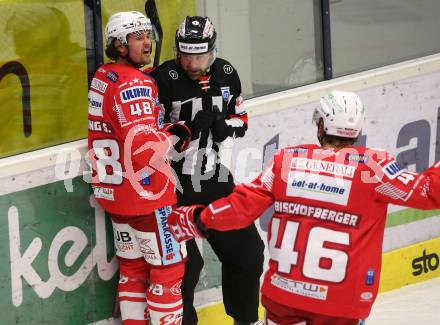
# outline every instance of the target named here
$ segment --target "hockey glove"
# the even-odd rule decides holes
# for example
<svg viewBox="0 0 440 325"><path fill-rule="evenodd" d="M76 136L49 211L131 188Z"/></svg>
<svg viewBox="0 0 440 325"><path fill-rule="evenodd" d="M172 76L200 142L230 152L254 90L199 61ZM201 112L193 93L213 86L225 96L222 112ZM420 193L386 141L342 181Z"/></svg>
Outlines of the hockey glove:
<svg viewBox="0 0 440 325"><path fill-rule="evenodd" d="M193 238L206 238L206 229L200 220L200 213L204 207L200 205L194 205L192 206L186 206L180 207L172 211L167 220L168 224L169 230L174 237L179 243L187 241Z"/></svg>
<svg viewBox="0 0 440 325"><path fill-rule="evenodd" d="M219 110L217 106L214 106L214 118L215 116L214 122L211 127L211 131L213 138L214 142L221 142L225 140L228 136L232 136L233 134L233 128L226 123L225 117L223 113Z"/></svg>
<svg viewBox="0 0 440 325"><path fill-rule="evenodd" d="M200 132L210 128L214 120L214 112L213 112L209 110L201 110L196 113L196 114L193 120L185 123L191 130L192 134L192 139L197 139L199 135Z"/></svg>
<svg viewBox="0 0 440 325"><path fill-rule="evenodd" d="M173 145L175 149L178 153L182 152L187 149L191 140L192 136L192 133L189 127L182 123L168 123L163 126L163 131L170 133L173 137L172 142L173 140Z"/></svg>

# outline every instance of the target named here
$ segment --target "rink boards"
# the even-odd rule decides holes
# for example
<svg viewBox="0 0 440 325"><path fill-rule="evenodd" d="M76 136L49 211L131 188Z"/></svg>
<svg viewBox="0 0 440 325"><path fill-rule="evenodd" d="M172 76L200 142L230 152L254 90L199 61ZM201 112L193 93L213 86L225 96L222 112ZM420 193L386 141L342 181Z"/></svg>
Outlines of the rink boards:
<svg viewBox="0 0 440 325"><path fill-rule="evenodd" d="M89 186L83 179L86 142L82 140L72 143L0 160L0 234L4 244L0 246L0 309L5 323L38 323L57 324L62 318L65 323L86 324L101 320L101 324L113 322L110 318L117 276L117 267L113 254L111 225L90 194ZM357 90L367 107L367 123L360 142L371 147L381 147L394 155L411 170L422 170L440 158L440 126L438 122L440 114L440 56L436 55L387 67L246 101L250 115L250 126L245 139L238 139L233 147L226 144L223 150L223 162L231 167L237 181L251 180L279 147L301 143L315 143L315 129L311 123L311 116L318 99L330 89ZM440 232L440 211L428 212L390 207L384 243L384 254L381 290L386 291L408 284L439 276ZM217 323L217 317L225 318L221 304L220 267L208 245L199 242L206 262L196 296L197 305L201 307L201 325L206 322ZM267 215L257 222L264 237Z"/></svg>

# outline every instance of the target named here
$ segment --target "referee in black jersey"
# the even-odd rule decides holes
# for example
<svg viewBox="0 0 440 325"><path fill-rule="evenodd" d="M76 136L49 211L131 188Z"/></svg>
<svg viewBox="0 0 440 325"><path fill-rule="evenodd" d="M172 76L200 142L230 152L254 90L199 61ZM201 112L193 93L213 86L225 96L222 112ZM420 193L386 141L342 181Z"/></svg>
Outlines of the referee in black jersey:
<svg viewBox="0 0 440 325"><path fill-rule="evenodd" d="M220 161L222 143L229 138L243 137L247 129L247 116L241 95L241 84L237 72L228 61L216 57L216 33L209 17L185 17L176 33L176 59L165 62L152 72L159 88L159 98L165 109L164 116L165 122L183 122L195 130L190 148L186 150L184 157L178 157L172 164L183 191L178 193L178 205L208 204L217 199L229 195L235 186L232 173ZM259 288L259 280L263 270L263 255L264 245L254 224L245 229L225 232L210 231L207 239L222 265L222 282L223 300L226 313L234 319L234 324L258 324ZM198 320L195 308L193 307L194 293L203 265L203 260L195 241L187 241L188 258L182 285L183 303L183 325L195 325Z"/></svg>

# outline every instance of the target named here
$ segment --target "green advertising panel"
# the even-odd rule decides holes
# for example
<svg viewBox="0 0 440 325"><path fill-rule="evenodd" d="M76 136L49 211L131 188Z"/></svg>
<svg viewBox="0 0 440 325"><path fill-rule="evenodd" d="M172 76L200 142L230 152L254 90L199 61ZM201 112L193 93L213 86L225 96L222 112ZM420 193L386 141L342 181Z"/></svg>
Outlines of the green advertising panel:
<svg viewBox="0 0 440 325"><path fill-rule="evenodd" d="M95 204L89 193L89 186L79 177L73 180L74 192L67 192L62 181L18 192L0 196L0 237L4 239L0 249L0 290L2 294L0 300L1 324L87 324L110 317L113 307L118 274L117 265L114 255L111 223L100 208L92 209Z"/></svg>

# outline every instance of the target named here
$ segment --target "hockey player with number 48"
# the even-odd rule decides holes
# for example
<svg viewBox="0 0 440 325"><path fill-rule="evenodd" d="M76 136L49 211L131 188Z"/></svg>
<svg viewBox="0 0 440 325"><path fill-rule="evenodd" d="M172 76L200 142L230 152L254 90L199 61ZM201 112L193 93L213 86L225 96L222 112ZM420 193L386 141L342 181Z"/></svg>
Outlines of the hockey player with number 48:
<svg viewBox="0 0 440 325"><path fill-rule="evenodd" d="M116 13L110 17L105 30L107 44L106 55L115 62L102 65L94 75L89 92L88 125L89 159L93 169L92 186L95 198L102 208L111 215L115 240L116 252L120 266L120 279L118 287L118 298L124 325L146 324L149 312L149 324L181 324L183 309L182 305L181 286L186 255L185 245L179 245L168 231L167 217L176 201L175 186L176 182L166 156L173 146L179 152L185 150L192 136L191 128L182 124L164 124L159 103L157 86L152 78L139 69L149 63L153 39L153 30L149 19L139 12L131 11Z"/></svg>
<svg viewBox="0 0 440 325"><path fill-rule="evenodd" d="M262 214L273 203L276 210L270 221L268 233L269 265L262 288L262 303L266 310L265 324L353 325L368 317L378 290L381 265L382 244L388 203L421 209L440 209L440 162L420 173L411 172L403 168L386 152L353 145L362 128L365 108L356 94L334 90L322 98L314 113L313 120L317 126L317 135L321 146L310 144L284 148L277 153L269 166L251 184L239 184L228 197L217 200L205 208L201 206L180 207L169 216L169 227L176 239L181 242L194 237L208 237L211 228L222 231L246 227Z"/></svg>

